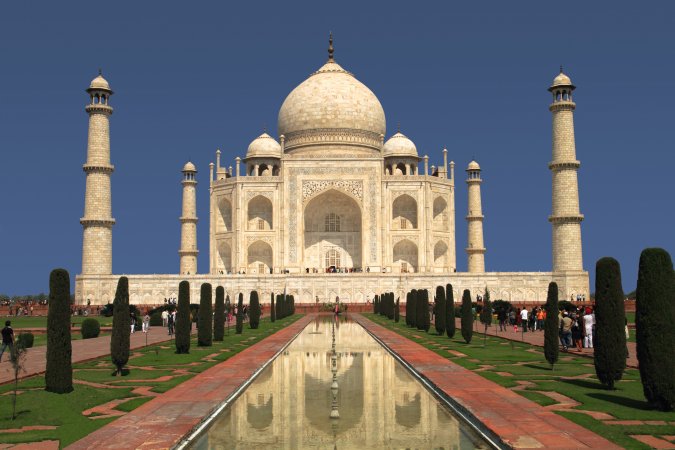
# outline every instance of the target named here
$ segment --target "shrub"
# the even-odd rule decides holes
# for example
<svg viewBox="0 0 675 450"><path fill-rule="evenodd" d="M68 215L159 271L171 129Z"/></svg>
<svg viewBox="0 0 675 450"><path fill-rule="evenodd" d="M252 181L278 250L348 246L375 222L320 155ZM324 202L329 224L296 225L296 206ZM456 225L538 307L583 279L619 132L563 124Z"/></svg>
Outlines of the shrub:
<svg viewBox="0 0 675 450"><path fill-rule="evenodd" d="M375 314L379 314L380 313L379 308L379 299L380 297L377 293L374 298L373 307L373 311Z"/></svg>
<svg viewBox="0 0 675 450"><path fill-rule="evenodd" d="M223 341L225 332L225 312L224 289L221 285L216 288L215 299L214 319L213 324L213 341Z"/></svg>
<svg viewBox="0 0 675 450"><path fill-rule="evenodd" d="M213 330L212 295L212 287L210 283L202 283L200 291L200 305L198 313L198 336L197 345L201 347L207 347L212 345Z"/></svg>
<svg viewBox="0 0 675 450"><path fill-rule="evenodd" d="M489 291L486 286L485 294L479 317L480 321L484 326L484 341L483 345L485 345L487 337L487 329L492 323L492 304L490 300L490 296Z"/></svg>
<svg viewBox="0 0 675 450"><path fill-rule="evenodd" d="M621 379L626 366L626 350L624 298L621 281L620 264L613 258L606 257L599 259L596 265L595 300L595 311L596 327L593 341L594 347L594 363L596 374L601 383L609 389L613 389L615 382Z"/></svg>
<svg viewBox="0 0 675 450"><path fill-rule="evenodd" d="M190 347L191 318L190 313L190 286L188 281L184 280L179 283L179 290L175 328L175 338L176 354L188 354Z"/></svg>
<svg viewBox="0 0 675 450"><path fill-rule="evenodd" d="M56 393L67 393L73 391L72 374L72 352L70 328L70 281L68 272L63 269L56 269L51 272L49 283L50 290L49 299L49 308L47 326L47 354L45 378L45 391Z"/></svg>
<svg viewBox="0 0 675 450"><path fill-rule="evenodd" d="M289 296L290 306L290 315L294 315L295 313L295 307L294 296L292 295Z"/></svg>
<svg viewBox="0 0 675 450"><path fill-rule="evenodd" d="M397 324L399 322L400 318L400 309L399 300L397 297L395 305L395 311L394 320Z"/></svg>
<svg viewBox="0 0 675 450"><path fill-rule="evenodd" d="M271 293L270 305L270 319L272 323L276 321L276 317L275 300L274 295L275 294Z"/></svg>
<svg viewBox="0 0 675 450"><path fill-rule="evenodd" d="M106 317L112 317L113 315L113 304L111 303L107 303L100 311L100 315Z"/></svg>
<svg viewBox="0 0 675 450"><path fill-rule="evenodd" d="M473 323L474 319L472 311L472 305L470 292L467 288L463 292L461 310L461 333L463 338L468 345L471 342L473 329Z"/></svg>
<svg viewBox="0 0 675 450"><path fill-rule="evenodd" d="M446 333L449 338L453 338L456 331L455 316L454 296L453 289L451 284L447 284L445 292L446 294L445 321L446 329Z"/></svg>
<svg viewBox="0 0 675 450"><path fill-rule="evenodd" d="M162 318L162 311L156 310L149 314L150 316L150 320L149 325L152 326L156 326L161 327L165 324Z"/></svg>
<svg viewBox="0 0 675 450"><path fill-rule="evenodd" d="M242 334L243 330L243 322L244 318L243 307L243 293L239 293L237 309L236 322L236 334Z"/></svg>
<svg viewBox="0 0 675 450"><path fill-rule="evenodd" d="M259 327L259 323L261 314L261 309L258 294L256 290L253 290L250 295L249 308L249 324L251 329L256 329Z"/></svg>
<svg viewBox="0 0 675 450"><path fill-rule="evenodd" d="M443 286L437 286L436 290L435 311L435 328L438 335L442 335L445 333L446 325L446 308L445 291Z"/></svg>
<svg viewBox="0 0 675 450"><path fill-rule="evenodd" d="M571 302L567 300L560 300L558 303L558 307L559 311L571 311L576 309L575 305Z"/></svg>
<svg viewBox="0 0 675 450"><path fill-rule="evenodd" d="M416 326L418 330L424 330L426 325L425 318L425 314L428 314L428 310L426 310L426 306L424 302L424 296L423 291L425 290L419 289L421 290L414 291L416 299L415 301L416 313Z"/></svg>
<svg viewBox="0 0 675 450"><path fill-rule="evenodd" d="M84 339L97 338L100 334L100 325L99 321L93 318L87 318L83 320L81 326L81 330L82 338Z"/></svg>
<svg viewBox="0 0 675 450"><path fill-rule="evenodd" d="M672 410L675 406L675 359L672 355L675 347L675 297L675 279L671 257L665 250L658 248L648 248L643 251L640 256L636 296L636 328L637 354L643 389L645 397L651 406L666 411Z"/></svg>
<svg viewBox="0 0 675 450"><path fill-rule="evenodd" d="M554 282L550 282L548 288L546 307L546 315L544 331L544 354L546 359L552 367L558 361L559 355L559 324L558 315L559 311L558 302L558 285Z"/></svg>
<svg viewBox="0 0 675 450"><path fill-rule="evenodd" d="M113 305L113 323L111 341L111 359L116 368L116 374L120 375L124 366L128 362L130 351L130 325L131 321L129 311L129 301L128 280L125 276L119 278Z"/></svg>
<svg viewBox="0 0 675 450"><path fill-rule="evenodd" d="M277 319L282 319L286 316L284 316L284 312L283 295L281 294L277 294L276 297L276 303L275 308L276 306L276 311Z"/></svg>
<svg viewBox="0 0 675 450"><path fill-rule="evenodd" d="M34 343L34 335L29 332L26 332L18 334L16 341L16 345L25 349L30 348L32 348Z"/></svg>
<svg viewBox="0 0 675 450"><path fill-rule="evenodd" d="M422 290L417 292L421 292L422 302L423 306L422 311L423 309L423 330L428 332L430 328L430 322L429 299L429 293L427 289Z"/></svg>

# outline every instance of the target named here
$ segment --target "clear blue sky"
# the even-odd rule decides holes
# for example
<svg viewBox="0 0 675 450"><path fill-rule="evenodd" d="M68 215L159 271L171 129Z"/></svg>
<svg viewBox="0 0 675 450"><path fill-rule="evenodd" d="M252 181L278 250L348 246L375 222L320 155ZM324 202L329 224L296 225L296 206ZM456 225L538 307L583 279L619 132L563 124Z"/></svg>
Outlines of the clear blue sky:
<svg viewBox="0 0 675 450"><path fill-rule="evenodd" d="M466 188L463 170L474 155L482 166L487 270L492 271L548 271L551 267L550 187L551 129L548 88L561 63L577 87L576 131L581 203L584 265L593 277L596 259L611 255L621 262L625 290L634 289L640 250L651 245L675 250L673 110L675 91L675 2L493 2L365 2L41 2L4 2L0 10L0 168L0 292L11 294L47 292L49 270L64 266L73 276L80 272L83 205L87 133L86 88L100 66L114 89L112 131L114 243L114 273L177 273L178 265L181 166L190 158L198 165L199 270L208 271L208 166L219 146L228 166L266 126L275 133L277 112L286 95L326 60L327 32L334 31L337 61L373 90L385 109L390 136L397 124L436 165L444 145L458 166L456 206L458 267L466 270Z"/></svg>

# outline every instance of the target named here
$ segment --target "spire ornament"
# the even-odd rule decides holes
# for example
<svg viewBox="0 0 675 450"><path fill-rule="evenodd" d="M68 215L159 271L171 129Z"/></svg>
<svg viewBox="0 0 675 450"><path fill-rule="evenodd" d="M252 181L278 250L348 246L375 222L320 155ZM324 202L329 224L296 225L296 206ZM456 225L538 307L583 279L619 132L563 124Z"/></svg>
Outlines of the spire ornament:
<svg viewBox="0 0 675 450"><path fill-rule="evenodd" d="M561 63L560 68L560 73L563 73L563 66Z"/></svg>
<svg viewBox="0 0 675 450"><path fill-rule="evenodd" d="M330 62L334 61L334 56L333 37L332 32L330 32L329 37L329 45L328 49L329 61Z"/></svg>

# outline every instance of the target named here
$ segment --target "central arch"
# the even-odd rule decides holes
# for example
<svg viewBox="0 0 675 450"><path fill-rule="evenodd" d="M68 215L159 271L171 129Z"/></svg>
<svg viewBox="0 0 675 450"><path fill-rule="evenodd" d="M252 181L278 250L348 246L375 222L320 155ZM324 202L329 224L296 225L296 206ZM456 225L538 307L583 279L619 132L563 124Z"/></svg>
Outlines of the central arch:
<svg viewBox="0 0 675 450"><path fill-rule="evenodd" d="M360 269L362 265L362 215L360 207L354 199L344 193L331 189L312 199L306 206L304 210L304 248L303 267L311 270L317 268L321 273L331 268L338 269Z"/></svg>

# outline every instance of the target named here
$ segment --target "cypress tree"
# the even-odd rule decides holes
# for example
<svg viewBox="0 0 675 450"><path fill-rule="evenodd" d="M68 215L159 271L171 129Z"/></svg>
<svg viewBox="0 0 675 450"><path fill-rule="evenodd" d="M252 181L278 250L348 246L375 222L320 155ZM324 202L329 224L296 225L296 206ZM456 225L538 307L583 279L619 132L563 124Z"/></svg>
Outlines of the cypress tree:
<svg viewBox="0 0 675 450"><path fill-rule="evenodd" d="M471 341L472 337L473 326L473 322L472 305L470 292L467 288L463 292L461 310L461 333L463 338L468 345Z"/></svg>
<svg viewBox="0 0 675 450"><path fill-rule="evenodd" d="M70 328L70 284L69 273L64 269L55 269L50 273L49 284L49 306L47 326L47 354L45 378L45 391L56 393L67 393L73 391L72 372L72 352Z"/></svg>
<svg viewBox="0 0 675 450"><path fill-rule="evenodd" d="M614 258L606 257L600 259L596 264L595 297L595 317L596 325L594 339L594 363L596 374L601 383L609 389L614 389L615 382L621 379L626 366L626 351L624 298L621 281L620 265Z"/></svg>
<svg viewBox="0 0 675 450"><path fill-rule="evenodd" d="M416 313L416 328L419 330L424 330L425 324L425 320L424 316L425 312L425 308L423 294L423 290L419 289L419 290L415 291L416 297L415 301Z"/></svg>
<svg viewBox="0 0 675 450"><path fill-rule="evenodd" d="M387 299L388 307L387 316L390 320L394 320L395 316L395 305L394 294L393 292L389 292L388 294L387 292Z"/></svg>
<svg viewBox="0 0 675 450"><path fill-rule="evenodd" d="M406 293L406 300L405 304L406 308L406 314L405 318L406 326L411 326L411 316L410 312L412 307L411 303L411 299L412 295L410 291Z"/></svg>
<svg viewBox="0 0 675 450"><path fill-rule="evenodd" d="M236 319L236 334L242 334L243 330L243 322L244 318L243 307L243 293L239 293L238 299Z"/></svg>
<svg viewBox="0 0 675 450"><path fill-rule="evenodd" d="M250 295L249 308L249 323L251 329L257 329L259 326L261 311L258 294L256 290L253 290Z"/></svg>
<svg viewBox="0 0 675 450"><path fill-rule="evenodd" d="M558 360L559 356L559 322L558 315L559 311L558 306L558 287L556 282L550 282L548 288L546 307L546 315L544 331L544 354L552 369L554 365Z"/></svg>
<svg viewBox="0 0 675 450"><path fill-rule="evenodd" d="M283 295L279 293L276 297L276 310L277 318L282 320L285 316L284 308Z"/></svg>
<svg viewBox="0 0 675 450"><path fill-rule="evenodd" d="M113 303L113 317L112 332L110 344L111 348L111 359L116 368L116 375L121 375L123 367L127 364L130 354L130 330L131 320L129 312L129 300L128 281L127 277L120 277Z"/></svg>
<svg viewBox="0 0 675 450"><path fill-rule="evenodd" d="M380 295L376 294L374 299L373 306L373 311L376 315L377 314L379 313L378 304L379 300L379 296Z"/></svg>
<svg viewBox="0 0 675 450"><path fill-rule="evenodd" d="M645 397L651 406L666 411L674 410L675 404L675 359L672 352L675 347L675 290L675 278L671 257L663 248L647 248L640 255L636 297L636 327L637 355L639 362L639 368Z"/></svg>
<svg viewBox="0 0 675 450"><path fill-rule="evenodd" d="M487 328L491 325L492 321L492 304L491 304L489 291L486 286L484 299L483 300L483 306L480 315L480 321L484 326L484 341L483 345L485 346L487 335Z"/></svg>
<svg viewBox="0 0 675 450"><path fill-rule="evenodd" d="M294 296L292 295L290 295L291 309L291 314L295 314L295 307Z"/></svg>
<svg viewBox="0 0 675 450"><path fill-rule="evenodd" d="M396 300L395 307L395 311L394 320L397 324L400 320L400 311L399 298L397 298Z"/></svg>
<svg viewBox="0 0 675 450"><path fill-rule="evenodd" d="M446 330L446 308L445 291L443 286L437 286L436 291L435 314L435 327L436 331L439 335L443 335Z"/></svg>
<svg viewBox="0 0 675 450"><path fill-rule="evenodd" d="M189 353L190 345L190 337L192 329L192 319L193 319L190 301L190 286L188 281L184 280L179 283L178 296L178 301L175 308L176 313L174 325L174 333L176 349L176 353ZM183 325L180 325L181 321Z"/></svg>
<svg viewBox="0 0 675 450"><path fill-rule="evenodd" d="M417 290L412 288L411 293L411 305L410 318L411 322L410 324L412 328L417 328L417 321L418 313L417 315L418 301Z"/></svg>
<svg viewBox="0 0 675 450"><path fill-rule="evenodd" d="M179 288L178 303L176 313L175 336L176 354L188 354L190 347L191 318L190 313L190 286L188 281L184 280L179 283Z"/></svg>
<svg viewBox="0 0 675 450"><path fill-rule="evenodd" d="M451 284L446 284L446 307L445 311L446 329L446 333L449 338L453 338L455 334L456 330L455 315L454 296L453 289Z"/></svg>
<svg viewBox="0 0 675 450"><path fill-rule="evenodd" d="M272 323L276 321L276 317L275 300L274 295L272 292L270 300L271 304L270 309L270 319Z"/></svg>
<svg viewBox="0 0 675 450"><path fill-rule="evenodd" d="M430 323L429 300L429 294L427 289L420 290L422 294L423 308L423 330L428 333L430 327Z"/></svg>
<svg viewBox="0 0 675 450"><path fill-rule="evenodd" d="M224 289L221 285L216 288L215 297L214 319L213 324L213 341L224 341L225 325L225 312Z"/></svg>
<svg viewBox="0 0 675 450"><path fill-rule="evenodd" d="M212 304L212 286L208 283L204 283L201 285L200 296L200 305L198 313L198 336L197 345L201 347L204 346L212 346L212 330L213 325L212 321L213 317Z"/></svg>

